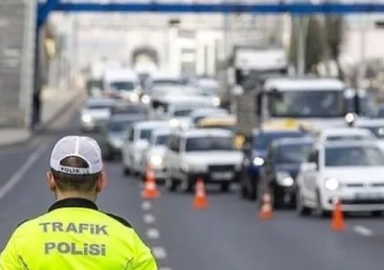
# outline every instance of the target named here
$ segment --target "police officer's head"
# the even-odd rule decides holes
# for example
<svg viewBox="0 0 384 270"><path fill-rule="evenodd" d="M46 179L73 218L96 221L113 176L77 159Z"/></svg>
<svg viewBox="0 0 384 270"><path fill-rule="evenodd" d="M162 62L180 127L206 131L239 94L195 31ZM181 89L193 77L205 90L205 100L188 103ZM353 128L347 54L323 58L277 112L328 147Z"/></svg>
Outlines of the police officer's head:
<svg viewBox="0 0 384 270"><path fill-rule="evenodd" d="M58 141L52 151L50 162L50 166L51 170L47 174L49 188L53 191L58 199L72 197L82 197L92 199L96 199L97 195L105 185L106 179L103 170L101 151L99 146L96 141L88 137L74 136L67 136Z"/></svg>

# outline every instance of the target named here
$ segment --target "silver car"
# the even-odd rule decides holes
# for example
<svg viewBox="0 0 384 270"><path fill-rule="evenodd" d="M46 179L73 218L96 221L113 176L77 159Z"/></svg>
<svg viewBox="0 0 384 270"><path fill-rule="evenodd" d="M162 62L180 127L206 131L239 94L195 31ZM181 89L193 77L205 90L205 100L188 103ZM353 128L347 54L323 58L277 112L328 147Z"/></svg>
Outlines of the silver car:
<svg viewBox="0 0 384 270"><path fill-rule="evenodd" d="M110 119L111 113L112 108L114 108L116 104L116 100L107 98L91 98L86 101L86 103L81 111L80 116L81 130L85 132L99 131L103 129L106 125Z"/></svg>

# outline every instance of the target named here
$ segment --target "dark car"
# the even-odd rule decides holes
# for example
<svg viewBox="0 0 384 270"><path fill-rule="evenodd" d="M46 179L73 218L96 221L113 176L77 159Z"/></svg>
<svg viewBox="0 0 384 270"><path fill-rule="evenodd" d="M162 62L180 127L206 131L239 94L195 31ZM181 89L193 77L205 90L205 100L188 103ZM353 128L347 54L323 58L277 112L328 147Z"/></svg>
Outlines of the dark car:
<svg viewBox="0 0 384 270"><path fill-rule="evenodd" d="M119 104L113 108L111 112L111 115L136 115L147 116L148 114L148 108L141 104Z"/></svg>
<svg viewBox="0 0 384 270"><path fill-rule="evenodd" d="M307 132L299 130L289 130L283 129L279 130L275 129L271 130L262 130L262 129L254 132L250 140L245 143L244 150L244 158L242 166L242 176L240 181L241 189L240 187L242 197L247 199L254 200L257 198L258 191L257 190L258 186L258 182L260 178L261 173L261 169L264 164L264 160L268 149L271 143L275 140L285 138L300 138L305 137L310 135Z"/></svg>
<svg viewBox="0 0 384 270"><path fill-rule="evenodd" d="M141 115L114 115L111 119L107 125L103 139L104 152L103 155L107 160L113 160L117 156L121 156L121 149L124 141L127 136L127 131L129 127L133 124L137 122L146 120L146 117Z"/></svg>
<svg viewBox="0 0 384 270"><path fill-rule="evenodd" d="M280 139L275 141L271 144L265 157L265 162L262 176L259 183L259 195L267 193L270 194L274 209L275 208L280 208L286 206L295 207L295 181L300 169L300 165L306 160L313 145L313 140L310 138L286 138L284 139Z"/></svg>

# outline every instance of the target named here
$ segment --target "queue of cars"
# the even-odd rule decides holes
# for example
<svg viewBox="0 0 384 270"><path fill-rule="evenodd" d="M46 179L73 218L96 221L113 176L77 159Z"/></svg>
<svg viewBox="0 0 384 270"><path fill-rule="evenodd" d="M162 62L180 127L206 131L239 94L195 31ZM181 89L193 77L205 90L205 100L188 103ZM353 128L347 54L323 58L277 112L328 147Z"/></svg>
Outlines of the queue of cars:
<svg viewBox="0 0 384 270"><path fill-rule="evenodd" d="M274 208L288 207L295 208L300 215L308 215L315 212L326 217L333 208L335 198L341 199L345 211L367 211L377 216L382 214L384 210L384 167L384 150L382 140L384 136L384 120L364 118L356 120L353 126L327 126L327 120L321 130L299 124L292 120L282 121L265 124L259 129L254 129L250 138L245 139L237 133L237 117L219 106L215 96L200 90L198 82L187 86L175 78L158 78L151 81L151 88L144 92L150 103L129 98L108 96L88 99L81 113L81 129L85 132L102 130L104 158L111 160L121 156L123 174L136 176L140 179L144 178L148 169L152 170L157 180L164 183L166 188L171 192L178 190L186 192L193 191L196 180L203 179L207 184L218 186L226 193L234 183L238 184L241 197L250 200L256 200L266 193L270 193ZM208 84L207 88L213 88L214 84Z"/></svg>

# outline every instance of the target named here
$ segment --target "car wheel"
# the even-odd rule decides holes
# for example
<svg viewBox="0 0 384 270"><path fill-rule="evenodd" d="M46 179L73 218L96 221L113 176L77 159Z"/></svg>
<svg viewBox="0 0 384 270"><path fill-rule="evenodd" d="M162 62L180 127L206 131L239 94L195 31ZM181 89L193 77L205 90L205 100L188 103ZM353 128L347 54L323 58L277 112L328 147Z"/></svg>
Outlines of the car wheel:
<svg viewBox="0 0 384 270"><path fill-rule="evenodd" d="M373 217L383 217L384 211L372 211L371 214Z"/></svg>
<svg viewBox="0 0 384 270"><path fill-rule="evenodd" d="M258 195L258 185L256 181L250 177L249 180L250 180L249 185L250 187L248 191L249 196L249 200L254 201L257 199Z"/></svg>
<svg viewBox="0 0 384 270"><path fill-rule="evenodd" d="M229 192L230 188L230 183L224 183L222 184L221 185L221 191L224 192Z"/></svg>
<svg viewBox="0 0 384 270"><path fill-rule="evenodd" d="M323 208L321 201L321 196L319 191L316 192L317 196L316 194L317 200L317 208L318 206L317 210L319 214L320 217L323 218L327 218L331 216L331 211L325 210Z"/></svg>
<svg viewBox="0 0 384 270"><path fill-rule="evenodd" d="M165 186L168 190L172 192L176 190L178 185L177 184L175 180L169 177L167 177L165 181Z"/></svg>
<svg viewBox="0 0 384 270"><path fill-rule="evenodd" d="M124 176L129 176L130 174L130 169L123 164L122 167L122 171Z"/></svg>
<svg viewBox="0 0 384 270"><path fill-rule="evenodd" d="M245 174L246 173L242 172L240 180L240 195L242 199L248 199L249 196L247 187L245 181Z"/></svg>
<svg viewBox="0 0 384 270"><path fill-rule="evenodd" d="M188 193L192 192L193 188L193 186L191 182L188 179L186 180L181 181L180 188L183 192Z"/></svg>
<svg viewBox="0 0 384 270"><path fill-rule="evenodd" d="M312 209L304 205L303 199L300 191L297 187L296 194L296 209L297 213L301 216L308 216L312 214Z"/></svg>

